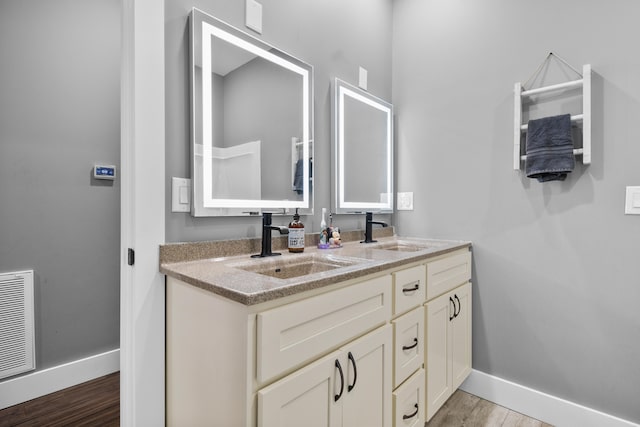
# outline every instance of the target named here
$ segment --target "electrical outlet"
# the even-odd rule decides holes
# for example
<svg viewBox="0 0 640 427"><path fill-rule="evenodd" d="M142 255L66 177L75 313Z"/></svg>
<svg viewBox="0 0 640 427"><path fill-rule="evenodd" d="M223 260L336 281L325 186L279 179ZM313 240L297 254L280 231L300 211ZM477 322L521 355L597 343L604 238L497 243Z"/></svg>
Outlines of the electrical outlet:
<svg viewBox="0 0 640 427"><path fill-rule="evenodd" d="M413 192L398 192L397 195L397 209L400 210L413 210Z"/></svg>

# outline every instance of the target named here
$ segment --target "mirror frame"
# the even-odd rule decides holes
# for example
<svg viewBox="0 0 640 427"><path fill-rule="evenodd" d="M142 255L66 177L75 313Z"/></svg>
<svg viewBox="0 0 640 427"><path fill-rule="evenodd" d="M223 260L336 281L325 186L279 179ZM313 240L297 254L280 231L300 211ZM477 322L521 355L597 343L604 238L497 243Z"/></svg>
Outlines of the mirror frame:
<svg viewBox="0 0 640 427"><path fill-rule="evenodd" d="M283 214L288 213L288 209L300 208L302 214L313 213L313 182L310 161L313 157L313 67L273 46L235 27L194 7L190 15L190 51L191 127L191 160L192 202L191 215L196 216L244 216L260 214L262 209L281 210ZM218 199L212 197L212 168L210 162L202 162L202 166L198 166L196 160L196 145L202 144L202 159L208 158L212 155L213 145L213 128L215 124L211 121L212 101L212 77L205 80L204 75L212 76L211 49L212 37L217 37L246 51L300 75L302 79L302 101L300 107L302 111L302 120L303 184L302 200ZM196 77L197 67L202 67L202 83L198 85ZM232 213L222 213L227 207ZM196 177L202 176L201 183ZM197 141L199 134L202 141Z"/></svg>
<svg viewBox="0 0 640 427"><path fill-rule="evenodd" d="M393 105L371 94L336 77L334 87L334 97L332 105L334 110L333 119L333 160L332 164L334 171L333 175L334 203L333 212L341 214L370 212L383 213L393 213L394 205L393 154L394 150L393 127ZM386 202L361 202L345 200L345 176L344 139L345 112L344 105L345 97L350 97L385 113L386 117L386 139L387 143L386 152L387 157L386 164L386 191L389 196ZM358 169L363 169L361 165L357 165Z"/></svg>

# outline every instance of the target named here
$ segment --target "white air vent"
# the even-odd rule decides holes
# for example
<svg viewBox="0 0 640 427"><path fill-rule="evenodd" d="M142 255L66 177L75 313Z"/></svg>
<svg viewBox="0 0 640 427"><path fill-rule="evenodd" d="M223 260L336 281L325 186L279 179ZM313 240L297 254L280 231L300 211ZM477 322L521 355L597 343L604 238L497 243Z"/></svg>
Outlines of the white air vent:
<svg viewBox="0 0 640 427"><path fill-rule="evenodd" d="M34 324L34 303L33 280L33 270L0 274L0 379L35 369Z"/></svg>

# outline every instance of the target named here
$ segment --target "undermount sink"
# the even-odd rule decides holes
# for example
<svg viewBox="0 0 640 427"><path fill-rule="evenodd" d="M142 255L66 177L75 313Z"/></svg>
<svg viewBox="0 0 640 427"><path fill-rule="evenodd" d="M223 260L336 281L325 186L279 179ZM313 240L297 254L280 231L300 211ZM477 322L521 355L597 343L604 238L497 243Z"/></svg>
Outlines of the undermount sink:
<svg viewBox="0 0 640 427"><path fill-rule="evenodd" d="M362 261L351 258L347 258L328 254L313 254L309 255L303 255L284 258L278 257L257 260L252 263L245 263L232 266L246 271L264 275L281 279L287 279L299 277L332 270L357 264Z"/></svg>
<svg viewBox="0 0 640 427"><path fill-rule="evenodd" d="M375 246L375 249L379 249L386 250L404 252L416 252L434 248L443 245L438 242L426 241L404 240L393 240L395 241L380 243Z"/></svg>

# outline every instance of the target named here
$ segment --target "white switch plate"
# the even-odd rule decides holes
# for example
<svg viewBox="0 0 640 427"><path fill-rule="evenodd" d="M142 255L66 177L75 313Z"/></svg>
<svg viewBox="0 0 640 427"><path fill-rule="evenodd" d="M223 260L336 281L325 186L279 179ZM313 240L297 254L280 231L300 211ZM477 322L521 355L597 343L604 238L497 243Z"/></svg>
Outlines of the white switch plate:
<svg viewBox="0 0 640 427"><path fill-rule="evenodd" d="M254 0L246 0L245 11L245 25L249 28L262 35L262 4L261 4Z"/></svg>
<svg viewBox="0 0 640 427"><path fill-rule="evenodd" d="M172 212L189 212L191 207L190 203L191 193L191 179L172 177Z"/></svg>
<svg viewBox="0 0 640 427"><path fill-rule="evenodd" d="M359 67L359 87L364 90L366 91L367 90L368 80L368 70L362 67Z"/></svg>
<svg viewBox="0 0 640 427"><path fill-rule="evenodd" d="M413 210L413 192L398 192L397 195L397 209L400 210Z"/></svg>
<svg viewBox="0 0 640 427"><path fill-rule="evenodd" d="M640 186L626 186L625 210L625 214L634 215L640 215Z"/></svg>

